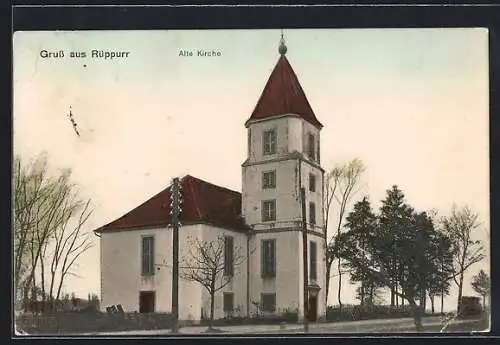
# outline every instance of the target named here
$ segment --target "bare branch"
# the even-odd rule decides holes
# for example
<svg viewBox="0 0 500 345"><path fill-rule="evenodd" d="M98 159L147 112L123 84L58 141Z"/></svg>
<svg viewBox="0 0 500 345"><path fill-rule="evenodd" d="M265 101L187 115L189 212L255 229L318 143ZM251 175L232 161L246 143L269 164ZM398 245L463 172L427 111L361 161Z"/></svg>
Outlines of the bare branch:
<svg viewBox="0 0 500 345"><path fill-rule="evenodd" d="M224 275L226 264L225 240L224 236L220 236L213 240L203 240L197 237L188 239L188 254L183 258L181 266L182 268L179 273L180 277L186 280L196 282L206 289L211 297L211 320L213 317L213 300L215 293L221 290L230 283L233 277ZM242 254L241 248L233 245L231 262L233 267L233 274L246 258Z"/></svg>

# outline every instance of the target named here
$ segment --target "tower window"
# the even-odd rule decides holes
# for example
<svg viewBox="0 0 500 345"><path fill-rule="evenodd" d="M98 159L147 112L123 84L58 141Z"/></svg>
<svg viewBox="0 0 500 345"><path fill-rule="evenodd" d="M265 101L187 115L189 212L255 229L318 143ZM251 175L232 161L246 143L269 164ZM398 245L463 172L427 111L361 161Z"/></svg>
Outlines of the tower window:
<svg viewBox="0 0 500 345"><path fill-rule="evenodd" d="M316 191L316 176L313 174L309 174L309 191L314 192Z"/></svg>
<svg viewBox="0 0 500 345"><path fill-rule="evenodd" d="M267 172L264 172L263 174L262 183L263 189L267 189L276 188L276 171L271 171Z"/></svg>
<svg viewBox="0 0 500 345"><path fill-rule="evenodd" d="M248 157L250 157L251 153L251 148L252 150L251 146L252 136L251 128L249 128L248 131L248 141L247 145L248 153Z"/></svg>
<svg viewBox="0 0 500 345"><path fill-rule="evenodd" d="M262 202L262 221L275 221L276 219L276 200L267 200Z"/></svg>
<svg viewBox="0 0 500 345"><path fill-rule="evenodd" d="M262 240L261 245L261 276L264 278L271 278L276 276L276 239L267 239L266 240Z"/></svg>
<svg viewBox="0 0 500 345"><path fill-rule="evenodd" d="M317 277L317 247L316 242L312 241L310 241L310 247L309 251L310 255L309 265L310 263L309 272L310 276L310 280L315 281L316 281Z"/></svg>
<svg viewBox="0 0 500 345"><path fill-rule="evenodd" d="M268 155L275 154L276 152L276 147L277 139L276 130L274 129L270 130L264 131L263 136L263 153L264 155Z"/></svg>
<svg viewBox="0 0 500 345"><path fill-rule="evenodd" d="M314 160L315 158L315 138L313 134L309 134L308 137L308 141L307 154L310 159Z"/></svg>
<svg viewBox="0 0 500 345"><path fill-rule="evenodd" d="M316 223L316 212L315 203L311 202L309 204L309 219L310 224L315 225Z"/></svg>

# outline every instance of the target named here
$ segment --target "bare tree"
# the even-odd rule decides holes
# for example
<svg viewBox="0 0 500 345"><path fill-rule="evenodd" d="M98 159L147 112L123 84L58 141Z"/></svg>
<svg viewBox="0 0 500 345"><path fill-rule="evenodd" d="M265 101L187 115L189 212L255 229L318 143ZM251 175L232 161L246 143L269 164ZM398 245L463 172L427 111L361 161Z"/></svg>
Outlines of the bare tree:
<svg viewBox="0 0 500 345"><path fill-rule="evenodd" d="M68 198L61 209L64 220L62 224L53 232L53 239L54 249L50 261L50 272L51 280L50 284L49 295L57 300L60 298L62 288L65 278L69 275L74 273L71 270L81 255L93 246L91 234L88 232L82 232L82 227L93 212L89 209L90 203L90 199L84 203L80 201L76 201L72 198ZM74 220L72 217L78 213L78 219ZM75 224L70 225L72 219ZM56 284L56 277L60 279Z"/></svg>
<svg viewBox="0 0 500 345"><path fill-rule="evenodd" d="M225 238L222 235L213 240L203 240L197 237L193 237L188 240L188 254L183 259L179 276L183 279L196 282L206 289L210 297L210 318L209 329L212 328L214 317L214 302L215 294L229 284L233 278L234 273L245 259L243 255L241 247L233 246L231 250L226 251Z"/></svg>
<svg viewBox="0 0 500 345"><path fill-rule="evenodd" d="M327 247L325 251L326 271L326 278L325 306L327 305L331 275L331 267L336 258L338 261L337 274L339 281L337 295L340 309L342 306L341 296L342 282L342 264L337 249L346 210L353 196L357 192L356 187L358 186L361 175L366 169L362 161L358 159L355 159L342 165L336 167L330 172L326 174L324 182L323 219L325 239L327 243ZM337 206L337 221L335 234L329 239L327 234L328 230L331 209L334 202Z"/></svg>
<svg viewBox="0 0 500 345"><path fill-rule="evenodd" d="M68 169L60 171L58 175L48 174L46 154L42 154L33 162L24 167L20 157L16 156L14 167L14 211L14 277L16 289L16 300L19 288L23 287L25 291L31 289L32 297L41 296L44 300L48 295L52 300L56 275L59 277L57 299L64 280L80 255L91 246L90 239L87 234L82 234L81 228L90 214L88 210L90 199L86 204L79 200L77 195L76 186L69 181L71 173ZM78 211L83 209L74 231L67 231L68 225ZM50 268L50 290L46 293L47 260L52 261ZM47 255L47 249L55 249L51 254ZM40 282L35 281L40 276Z"/></svg>
<svg viewBox="0 0 500 345"><path fill-rule="evenodd" d="M69 171L65 171L57 178L47 175L47 160L45 155L41 155L26 167L22 166L20 157L15 157L14 172L14 233L14 278L16 287L32 285L33 290L36 286L35 275L36 269L41 260L43 248L49 241L50 232L62 221L57 215L58 208L61 203L61 187L65 185L69 176Z"/></svg>
<svg viewBox="0 0 500 345"><path fill-rule="evenodd" d="M467 205L461 208L453 206L452 211L450 216L443 219L443 227L445 232L451 241L453 254L453 273L452 277L458 288L457 311L459 314L461 310L461 302L463 290L464 276L465 272L474 264L481 261L485 257L484 248L479 240L473 240L472 236L474 230L480 226L478 219L478 214L473 212Z"/></svg>

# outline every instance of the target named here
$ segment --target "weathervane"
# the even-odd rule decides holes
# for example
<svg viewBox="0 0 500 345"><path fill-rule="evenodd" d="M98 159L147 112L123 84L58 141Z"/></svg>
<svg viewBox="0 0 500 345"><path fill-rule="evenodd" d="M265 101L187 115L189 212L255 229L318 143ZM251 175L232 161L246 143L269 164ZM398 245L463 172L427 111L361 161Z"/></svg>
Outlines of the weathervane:
<svg viewBox="0 0 500 345"><path fill-rule="evenodd" d="M287 47L286 47L283 33L283 29L281 29L281 37L280 41L279 50L280 55L284 56L285 55L287 51Z"/></svg>

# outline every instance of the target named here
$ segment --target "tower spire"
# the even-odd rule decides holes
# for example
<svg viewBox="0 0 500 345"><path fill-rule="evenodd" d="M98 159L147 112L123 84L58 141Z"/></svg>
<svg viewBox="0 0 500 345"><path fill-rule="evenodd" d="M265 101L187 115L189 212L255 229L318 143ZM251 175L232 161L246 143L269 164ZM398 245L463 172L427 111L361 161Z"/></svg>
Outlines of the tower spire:
<svg viewBox="0 0 500 345"><path fill-rule="evenodd" d="M283 29L281 29L281 36L280 43L278 51L279 51L280 55L284 56L286 54L287 50L287 45L286 47L283 33Z"/></svg>

